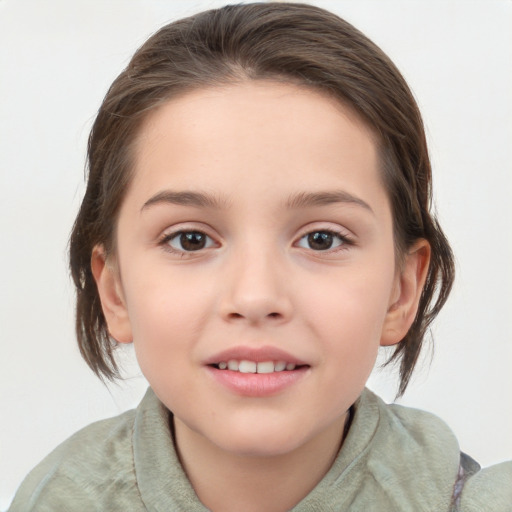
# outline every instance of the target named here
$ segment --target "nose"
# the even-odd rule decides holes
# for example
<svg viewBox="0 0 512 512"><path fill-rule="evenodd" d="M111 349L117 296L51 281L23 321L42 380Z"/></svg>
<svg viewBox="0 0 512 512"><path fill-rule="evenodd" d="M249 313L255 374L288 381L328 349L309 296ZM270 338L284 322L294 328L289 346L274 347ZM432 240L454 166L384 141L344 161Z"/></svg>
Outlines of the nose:
<svg viewBox="0 0 512 512"><path fill-rule="evenodd" d="M273 324L283 323L289 320L292 314L292 308L287 281L287 275L282 260L274 251L257 249L251 250L247 249L232 255L229 262L226 262L228 268L224 276L222 287L224 291L221 298L220 307L220 312L223 318L228 321L246 322L254 325L269 322Z"/></svg>

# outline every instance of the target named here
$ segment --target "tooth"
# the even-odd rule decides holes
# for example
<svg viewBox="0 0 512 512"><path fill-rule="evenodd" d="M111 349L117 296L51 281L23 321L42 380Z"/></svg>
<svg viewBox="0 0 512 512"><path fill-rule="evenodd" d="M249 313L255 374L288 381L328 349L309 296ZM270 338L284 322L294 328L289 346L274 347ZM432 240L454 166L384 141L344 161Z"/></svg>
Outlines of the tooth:
<svg viewBox="0 0 512 512"><path fill-rule="evenodd" d="M286 366L286 370L290 371L295 369L296 367L297 366L293 363L287 363Z"/></svg>
<svg viewBox="0 0 512 512"><path fill-rule="evenodd" d="M273 361L270 361L266 362L258 362L257 365L257 373L261 374L266 373L273 373L274 371L274 365Z"/></svg>
<svg viewBox="0 0 512 512"><path fill-rule="evenodd" d="M242 373L256 373L257 367L257 366L256 362L244 360L242 360L241 362L240 360L238 367L238 371Z"/></svg>
<svg viewBox="0 0 512 512"><path fill-rule="evenodd" d="M222 362L218 363L218 368L222 370L225 370L227 367L227 363L225 362Z"/></svg>
<svg viewBox="0 0 512 512"><path fill-rule="evenodd" d="M275 371L278 372L282 371L286 369L286 362L282 361L278 361L275 365Z"/></svg>
<svg viewBox="0 0 512 512"><path fill-rule="evenodd" d="M227 364L229 370L236 371L240 370L239 369L239 365L238 361L234 360L229 360Z"/></svg>

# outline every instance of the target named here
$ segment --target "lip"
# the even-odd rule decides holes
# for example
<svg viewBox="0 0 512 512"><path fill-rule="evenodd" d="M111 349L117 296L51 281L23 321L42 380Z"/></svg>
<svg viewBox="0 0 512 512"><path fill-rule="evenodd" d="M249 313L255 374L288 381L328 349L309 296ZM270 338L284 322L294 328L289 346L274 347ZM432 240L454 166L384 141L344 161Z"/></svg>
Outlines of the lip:
<svg viewBox="0 0 512 512"><path fill-rule="evenodd" d="M310 372L310 365L298 358L276 347L265 346L256 348L239 346L217 353L205 360L205 369L216 383L238 396L253 397L268 397L277 395L300 382ZM213 365L230 360L247 360L256 362L275 361L282 361L295 364L297 369L270 373L243 373L236 371L218 369Z"/></svg>
<svg viewBox="0 0 512 512"><path fill-rule="evenodd" d="M212 366L206 366L205 369L216 382L236 395L248 397L268 397L276 395L297 384L310 370L309 366L300 366L294 370L277 372L267 374L249 373L241 373L236 371L226 370L220 370Z"/></svg>
<svg viewBox="0 0 512 512"><path fill-rule="evenodd" d="M301 360L285 351L276 347L267 346L257 347L239 346L226 349L207 358L204 362L205 365L212 365L217 364L220 362L232 360L247 360L256 362L275 361L273 362L284 361L288 363L292 363L298 366L309 366L307 362Z"/></svg>

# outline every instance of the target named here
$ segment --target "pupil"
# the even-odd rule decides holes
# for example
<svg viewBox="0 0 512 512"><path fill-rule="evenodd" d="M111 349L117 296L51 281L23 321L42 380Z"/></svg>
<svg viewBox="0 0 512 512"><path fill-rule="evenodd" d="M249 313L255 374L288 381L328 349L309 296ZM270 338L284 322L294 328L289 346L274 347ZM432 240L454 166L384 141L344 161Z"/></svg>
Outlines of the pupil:
<svg viewBox="0 0 512 512"><path fill-rule="evenodd" d="M326 250L332 247L333 241L333 234L326 232L316 232L308 235L308 241L309 245L312 249L319 250Z"/></svg>
<svg viewBox="0 0 512 512"><path fill-rule="evenodd" d="M206 238L204 234L197 232L189 232L180 234L180 241L183 249L191 251L198 250L204 248L206 240Z"/></svg>

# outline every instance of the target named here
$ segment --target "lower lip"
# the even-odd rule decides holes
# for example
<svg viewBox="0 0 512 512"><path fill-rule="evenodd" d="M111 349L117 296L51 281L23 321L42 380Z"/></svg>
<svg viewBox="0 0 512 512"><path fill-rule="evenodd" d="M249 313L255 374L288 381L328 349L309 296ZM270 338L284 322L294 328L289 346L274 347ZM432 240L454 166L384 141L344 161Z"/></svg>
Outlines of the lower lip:
<svg viewBox="0 0 512 512"><path fill-rule="evenodd" d="M296 370L260 374L256 373L244 373L227 370L220 370L214 367L207 366L207 369L216 381L230 390L239 395L251 397L265 397L275 395L294 385L304 377L309 368L306 366L295 369Z"/></svg>

